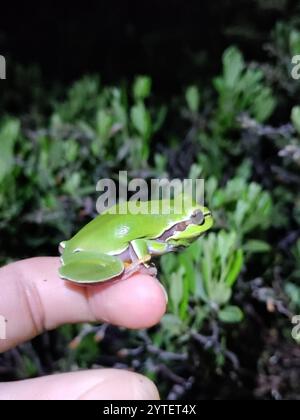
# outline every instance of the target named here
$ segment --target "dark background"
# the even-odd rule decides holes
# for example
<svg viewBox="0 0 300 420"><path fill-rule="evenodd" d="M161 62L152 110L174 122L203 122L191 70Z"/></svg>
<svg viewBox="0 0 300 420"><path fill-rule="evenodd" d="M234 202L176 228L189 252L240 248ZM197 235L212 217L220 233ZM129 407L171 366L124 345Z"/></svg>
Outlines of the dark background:
<svg viewBox="0 0 300 420"><path fill-rule="evenodd" d="M91 0L83 3L47 1L43 2L5 2L1 5L0 28L0 53L8 58L11 63L15 62L26 65L38 64L41 68L43 80L47 84L54 81L69 82L88 72L100 73L105 83L114 82L124 78L128 79L139 73L152 75L154 82L154 88L162 95L177 91L181 86L194 80L205 79L210 74L218 72L219 58L225 48L234 43L239 45L248 59L259 58L265 53L256 46L264 42L278 17L284 19L295 6L295 1L271 0L264 1L242 0L225 0L219 1L201 0L171 0L157 1L114 0L108 1Z"/></svg>

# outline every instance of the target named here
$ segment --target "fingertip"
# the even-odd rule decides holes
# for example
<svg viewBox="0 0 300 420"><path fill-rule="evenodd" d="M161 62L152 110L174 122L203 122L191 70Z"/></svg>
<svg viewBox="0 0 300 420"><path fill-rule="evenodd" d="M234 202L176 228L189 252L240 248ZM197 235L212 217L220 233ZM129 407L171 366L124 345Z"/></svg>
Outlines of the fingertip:
<svg viewBox="0 0 300 420"><path fill-rule="evenodd" d="M167 300L165 291L157 279L148 275L136 274L125 280L121 280L112 284L108 284L89 288L88 294L92 310L96 318L100 318L106 322L117 325L135 329L146 328L150 327L158 323L166 311Z"/></svg>
<svg viewBox="0 0 300 420"><path fill-rule="evenodd" d="M42 377L23 381L0 384L0 400L158 400L159 396L157 388L151 380L139 374L125 370L109 369L94 370L73 372Z"/></svg>
<svg viewBox="0 0 300 420"><path fill-rule="evenodd" d="M105 369L98 373L102 376L100 381L85 392L78 398L81 400L132 400L159 400L160 398L157 388L151 380L144 376L133 372L111 369Z"/></svg>

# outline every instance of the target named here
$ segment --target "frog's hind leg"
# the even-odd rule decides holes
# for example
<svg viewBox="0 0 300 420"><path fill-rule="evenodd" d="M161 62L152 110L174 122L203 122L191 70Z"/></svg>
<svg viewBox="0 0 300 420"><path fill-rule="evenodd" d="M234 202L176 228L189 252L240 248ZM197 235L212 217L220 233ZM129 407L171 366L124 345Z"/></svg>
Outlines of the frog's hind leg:
<svg viewBox="0 0 300 420"><path fill-rule="evenodd" d="M59 270L60 277L78 284L82 284L84 285L101 283L115 278L123 274L125 267L123 261L117 257L97 252L80 251L62 256L62 265Z"/></svg>

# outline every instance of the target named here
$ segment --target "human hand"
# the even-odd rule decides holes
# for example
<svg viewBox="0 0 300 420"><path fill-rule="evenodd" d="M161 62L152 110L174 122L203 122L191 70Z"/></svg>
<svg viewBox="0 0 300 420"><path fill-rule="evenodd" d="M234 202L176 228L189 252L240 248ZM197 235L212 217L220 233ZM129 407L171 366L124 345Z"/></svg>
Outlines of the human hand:
<svg viewBox="0 0 300 420"><path fill-rule="evenodd" d="M137 274L125 280L88 287L79 287L61 280L57 274L60 263L58 258L46 257L20 261L0 268L0 313L7 321L7 340L0 340L0 353L8 350L21 343L30 339L46 330L52 330L65 323L94 322L105 322L134 329L146 328L156 324L164 314L166 307L166 299L163 289L158 281L150 276ZM134 400L158 399L159 395L155 386L151 381L141 375L123 370L109 369L101 369L54 375L17 382L0 383L0 400L70 399L75 400L127 399Z"/></svg>

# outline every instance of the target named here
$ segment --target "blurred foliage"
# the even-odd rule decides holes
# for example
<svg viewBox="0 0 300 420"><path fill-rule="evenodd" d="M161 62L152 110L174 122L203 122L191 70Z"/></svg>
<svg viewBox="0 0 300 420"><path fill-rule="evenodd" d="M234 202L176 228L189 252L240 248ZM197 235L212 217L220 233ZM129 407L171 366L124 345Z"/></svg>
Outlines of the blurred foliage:
<svg viewBox="0 0 300 420"><path fill-rule="evenodd" d="M103 177L117 178L119 170L128 170L130 177L176 177L204 178L206 182L206 201L214 216L215 225L213 230L180 254L163 256L160 261L161 275L169 294L168 312L158 327L142 332L130 332L106 326L97 328L89 326L65 326L59 333L58 341L64 349L54 364L61 369L89 367L98 365L128 367L145 373L159 382L162 393L172 399L188 395L191 389L207 397L209 391L202 390L201 382L209 389L215 381L222 388L229 376L232 388L252 397L261 378L257 358L263 366L268 344L265 337L258 337L252 354L249 349L254 331L276 329L278 341L283 340L290 346L296 345L290 337L290 317L300 309L300 197L299 193L300 125L299 82L291 79L291 54L300 53L300 33L292 22L277 23L266 47L272 58L263 63L247 62L239 48L232 46L226 49L220 62L220 74L205 87L192 82L174 102L164 103L154 98L151 78L145 75L137 76L132 82L111 86L104 85L98 76L86 76L61 93L54 90L47 100L48 114L39 114L33 101L31 114L18 116L2 113L0 123L0 223L1 235L0 258L2 263L22 257L57 253L57 244L68 237L95 214L96 182ZM40 374L26 351L20 376ZM260 395L269 398L274 390L270 384L266 386ZM279 380L276 391L284 394L284 387ZM258 2L262 8L266 2ZM253 382L248 384L249 375Z"/></svg>

